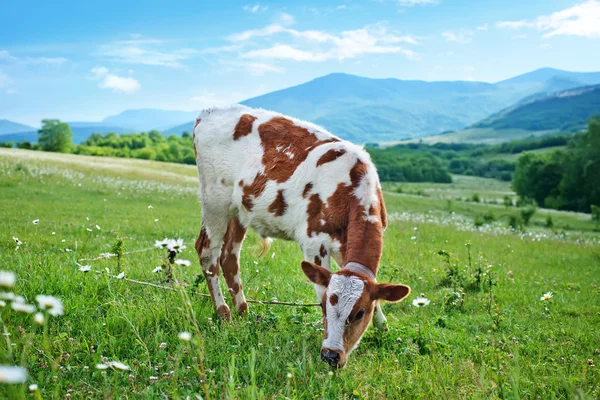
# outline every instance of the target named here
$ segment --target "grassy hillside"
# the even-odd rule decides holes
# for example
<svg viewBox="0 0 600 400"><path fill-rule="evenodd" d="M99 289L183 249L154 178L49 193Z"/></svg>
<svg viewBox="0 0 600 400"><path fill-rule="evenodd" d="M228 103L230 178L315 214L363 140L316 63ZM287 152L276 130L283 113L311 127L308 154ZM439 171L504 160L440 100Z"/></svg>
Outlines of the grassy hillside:
<svg viewBox="0 0 600 400"><path fill-rule="evenodd" d="M39 293L57 296L65 306L65 316L47 316L43 326L34 323L31 315L16 312L8 306L1 309L6 340L0 341L1 364L22 365L29 373L26 385L0 385L0 398L27 399L27 385L37 383L41 398L125 398L403 398L596 398L600 397L599 342L599 308L598 234L569 231L565 236L537 226L537 222L526 232L510 232L504 220L475 228L471 212L492 212L499 216L507 209L484 204L454 202L452 215L444 198L385 193L391 223L387 230L379 280L410 284L414 294L405 302L384 306L391 330L382 334L371 327L343 370L332 372L318 357L323 333L319 309L250 305L250 313L226 324L216 320L204 282L193 288L199 268L193 244L201 224L194 167L135 160L72 156L0 149L0 255L4 269L14 271L18 278L13 291L32 304ZM300 270L301 254L296 244L276 240L267 256L258 259L259 241L251 232L242 252L241 271L247 298L261 300L276 299L312 302L315 294ZM192 267L177 267L173 272L182 285L165 284L163 274L151 271L164 261L164 254L151 245L165 237L181 237L187 246L179 258L191 260ZM593 224L572 213L554 213L566 223L593 228ZM112 361L122 362L131 370L97 369L96 365ZM421 292L432 301L430 305L419 309L410 304ZM120 258L96 259L100 253L113 252L116 247L127 252ZM172 291L133 282L127 278L170 287ZM182 330L193 333L190 343L177 338ZM486 182L460 182L463 191ZM92 266L89 273L80 272L76 261ZM551 290L552 299L541 302L540 297ZM17 250L13 235L22 241ZM477 274L486 278L477 284ZM125 279L114 278L123 271ZM458 287L465 296L455 294Z"/></svg>
<svg viewBox="0 0 600 400"><path fill-rule="evenodd" d="M593 116L600 114L600 85L566 90L538 97L501 111L474 125L474 128L488 128L496 130L519 129L530 131L545 131L556 129L564 132L581 130L587 125L587 121Z"/></svg>

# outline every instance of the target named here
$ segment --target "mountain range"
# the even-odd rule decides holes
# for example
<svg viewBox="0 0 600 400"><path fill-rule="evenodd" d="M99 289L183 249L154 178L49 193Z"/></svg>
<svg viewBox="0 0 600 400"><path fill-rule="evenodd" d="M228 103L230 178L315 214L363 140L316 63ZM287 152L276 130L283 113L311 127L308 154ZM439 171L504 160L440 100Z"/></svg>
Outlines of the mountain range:
<svg viewBox="0 0 600 400"><path fill-rule="evenodd" d="M240 102L248 106L266 108L319 124L341 137L358 143L375 142L389 142L429 136L470 127L474 128L505 129L499 121L509 115L513 121L519 107L525 107L518 112L522 121L527 119L527 113L534 109L538 114L545 104L559 104L578 107L586 101L568 102L558 99L556 93L600 83L600 72L574 72L543 68L496 83L465 81L429 82L416 80L374 79L339 73L330 74L296 86L276 91ZM75 134L74 142L80 142L92 133L145 131L156 129L166 134L178 134L191 130L196 112L147 109L128 110L95 123L69 123ZM20 130L8 132L10 120L0 124L0 141L7 141L6 133L11 133L10 137L30 137L34 140L38 137L34 130L25 131L23 125L14 126ZM585 100L597 99L598 90L585 91ZM577 120L571 123L583 125L585 112L576 112ZM560 110L560 106L555 105L553 110ZM531 125L523 129L538 128ZM591 111L600 112L592 106ZM549 100L554 97L558 103ZM570 112L563 109L563 114Z"/></svg>

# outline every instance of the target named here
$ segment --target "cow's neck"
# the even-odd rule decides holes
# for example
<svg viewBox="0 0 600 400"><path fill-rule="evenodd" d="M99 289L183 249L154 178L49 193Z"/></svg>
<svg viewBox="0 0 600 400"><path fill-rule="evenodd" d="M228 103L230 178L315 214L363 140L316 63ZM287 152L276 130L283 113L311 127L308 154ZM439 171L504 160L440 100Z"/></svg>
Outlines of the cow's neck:
<svg viewBox="0 0 600 400"><path fill-rule="evenodd" d="M351 262L358 263L369 269L376 276L382 252L383 244L383 227L381 221L370 222L365 219L364 209L359 205L356 210L351 210L349 217L345 250L343 257L344 266Z"/></svg>

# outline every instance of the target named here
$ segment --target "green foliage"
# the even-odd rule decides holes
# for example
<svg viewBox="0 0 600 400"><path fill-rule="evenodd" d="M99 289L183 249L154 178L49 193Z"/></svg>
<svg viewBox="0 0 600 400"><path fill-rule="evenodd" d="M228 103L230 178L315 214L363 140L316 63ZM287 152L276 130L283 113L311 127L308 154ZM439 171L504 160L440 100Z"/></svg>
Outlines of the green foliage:
<svg viewBox="0 0 600 400"><path fill-rule="evenodd" d="M592 204L591 207L592 220L596 222L596 223L600 223L600 206L599 206Z"/></svg>
<svg viewBox="0 0 600 400"><path fill-rule="evenodd" d="M554 225L553 220L551 215L547 215L546 220L545 226L550 229L553 228Z"/></svg>
<svg viewBox="0 0 600 400"><path fill-rule="evenodd" d="M473 193L473 195L471 197L471 201L474 202L478 203L480 202L480 198L479 194L475 193Z"/></svg>
<svg viewBox="0 0 600 400"><path fill-rule="evenodd" d="M507 195L505 195L503 199L503 203L505 207L512 207L514 205L511 197Z"/></svg>
<svg viewBox="0 0 600 400"><path fill-rule="evenodd" d="M536 212L537 208L533 206L529 206L521 210L520 215L524 226L528 226L531 219Z"/></svg>
<svg viewBox="0 0 600 400"><path fill-rule="evenodd" d="M439 159L432 155L422 152L416 152L398 151L399 149L394 147L386 149L372 148L366 148L370 154L373 161L376 164L379 176L382 181L405 182L429 182L450 183L452 180L450 175Z"/></svg>
<svg viewBox="0 0 600 400"><path fill-rule="evenodd" d="M28 141L24 141L22 142L18 142L17 144L17 148L22 149L33 149L33 145Z"/></svg>
<svg viewBox="0 0 600 400"><path fill-rule="evenodd" d="M509 218L508 222L508 226L514 230L518 230L522 229L523 225L523 221L521 217L516 215L510 215Z"/></svg>
<svg viewBox="0 0 600 400"><path fill-rule="evenodd" d="M59 120L46 119L42 121L42 128L38 132L38 140L41 146L42 150L46 151L67 153L71 152L73 145L72 140L73 134L68 124L64 123Z"/></svg>
<svg viewBox="0 0 600 400"><path fill-rule="evenodd" d="M524 153L518 160L513 180L513 189L521 196L533 198L538 204L552 208L585 212L591 212L591 204L600 204L600 119L592 119L589 123L588 131L578 135L570 142L566 152L559 151L543 156Z"/></svg>
<svg viewBox="0 0 600 400"><path fill-rule="evenodd" d="M0 142L0 147L5 148L13 148L14 146L14 142Z"/></svg>

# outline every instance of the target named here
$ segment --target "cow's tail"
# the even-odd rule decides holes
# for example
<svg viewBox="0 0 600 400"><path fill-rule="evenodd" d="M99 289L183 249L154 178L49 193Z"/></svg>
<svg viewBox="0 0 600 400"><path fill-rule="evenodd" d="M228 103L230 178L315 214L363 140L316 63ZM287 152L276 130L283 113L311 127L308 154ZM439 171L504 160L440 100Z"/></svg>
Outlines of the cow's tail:
<svg viewBox="0 0 600 400"><path fill-rule="evenodd" d="M261 237L261 251L259 255L259 257L261 257L265 255L268 252L273 241L271 238L267 237L263 237L262 239Z"/></svg>

